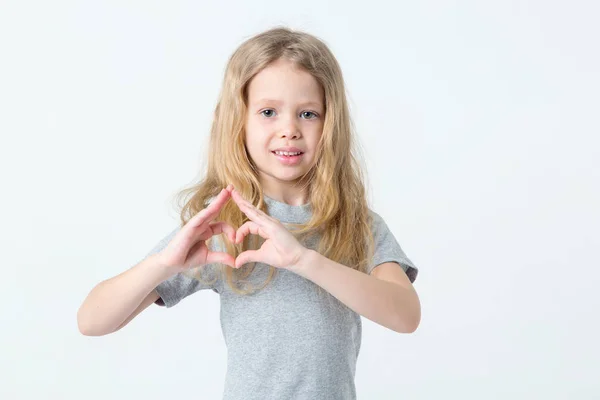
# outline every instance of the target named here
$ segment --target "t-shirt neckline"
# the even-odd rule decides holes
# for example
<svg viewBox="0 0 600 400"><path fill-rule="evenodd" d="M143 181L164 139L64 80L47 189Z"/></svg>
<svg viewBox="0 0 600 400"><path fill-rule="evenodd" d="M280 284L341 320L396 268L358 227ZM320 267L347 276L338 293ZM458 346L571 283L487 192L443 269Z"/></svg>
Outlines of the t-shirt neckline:
<svg viewBox="0 0 600 400"><path fill-rule="evenodd" d="M268 196L263 194L263 197L268 210L268 214L284 223L305 223L310 218L312 210L310 202L302 205L291 205L274 199Z"/></svg>

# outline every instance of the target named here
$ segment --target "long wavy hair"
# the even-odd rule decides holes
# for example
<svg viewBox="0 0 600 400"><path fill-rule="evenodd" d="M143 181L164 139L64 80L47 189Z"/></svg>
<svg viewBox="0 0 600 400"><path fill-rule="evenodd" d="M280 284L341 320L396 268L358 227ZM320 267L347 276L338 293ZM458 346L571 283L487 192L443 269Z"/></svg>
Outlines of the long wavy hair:
<svg viewBox="0 0 600 400"><path fill-rule="evenodd" d="M301 180L308 190L312 216L306 224L292 226L291 232L298 237L318 235L318 252L330 259L364 272L373 255L374 246L365 183L365 173L359 161L360 152L356 142L341 69L335 57L325 43L313 35L283 27L276 27L249 38L237 48L228 61L221 90L215 110L206 156L207 163L204 175L199 182L177 194L180 204L180 217L182 226L201 210L230 182L245 198L263 211L267 210L256 168L244 144L244 128L247 110L247 88L253 77L271 63L281 58L292 62L312 75L323 88L325 104L324 126L313 167ZM271 266L266 280L258 287L241 287L256 265L252 263L236 269L226 265L217 265L233 292L247 294L267 286L277 269ZM229 201L222 209L216 220L224 221L236 228L248 220L233 201ZM259 248L263 241L251 234L241 244L233 245L221 235L220 241L228 253L235 257L243 250Z"/></svg>

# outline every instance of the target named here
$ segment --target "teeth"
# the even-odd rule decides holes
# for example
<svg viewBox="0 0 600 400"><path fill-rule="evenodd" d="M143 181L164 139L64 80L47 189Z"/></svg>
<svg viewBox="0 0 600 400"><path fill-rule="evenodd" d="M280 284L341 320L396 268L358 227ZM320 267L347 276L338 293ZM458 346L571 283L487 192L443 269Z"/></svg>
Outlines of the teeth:
<svg viewBox="0 0 600 400"><path fill-rule="evenodd" d="M275 151L275 154L279 155L292 156L299 155L302 153L300 152L293 152L279 151Z"/></svg>

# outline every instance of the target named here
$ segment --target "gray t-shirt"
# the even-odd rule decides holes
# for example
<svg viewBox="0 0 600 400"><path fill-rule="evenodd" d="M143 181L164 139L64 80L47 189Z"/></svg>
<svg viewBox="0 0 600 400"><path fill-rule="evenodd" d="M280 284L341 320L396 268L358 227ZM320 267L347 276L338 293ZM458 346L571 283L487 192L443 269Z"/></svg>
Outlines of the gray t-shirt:
<svg viewBox="0 0 600 400"><path fill-rule="evenodd" d="M285 269L277 269L270 283L254 294L238 295L216 274L217 280L211 284L205 284L184 274L178 274L160 284L156 289L161 297L156 303L172 307L184 298L202 289L211 289L220 295L221 308L220 319L227 350L227 369L223 400L279 400L283 399L306 400L324 399L333 400L347 400L356 399L354 379L357 359L361 343L361 317L334 297L311 281ZM375 237L375 255L369 270L384 262L397 262L413 283L416 278L418 270L405 254L381 217L372 211ZM311 212L310 205L293 206L265 197L268 213L283 223L303 223L308 221ZM269 267L257 262L254 271L246 280L259 287L267 277ZM157 253L165 247L177 232L177 228L155 246L148 255ZM303 242L305 246L316 249L317 241ZM202 275L205 280L214 276Z"/></svg>

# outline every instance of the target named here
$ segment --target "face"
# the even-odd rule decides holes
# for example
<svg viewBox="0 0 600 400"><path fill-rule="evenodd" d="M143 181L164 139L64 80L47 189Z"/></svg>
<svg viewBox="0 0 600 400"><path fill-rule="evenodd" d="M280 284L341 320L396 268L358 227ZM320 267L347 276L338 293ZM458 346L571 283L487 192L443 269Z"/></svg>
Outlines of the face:
<svg viewBox="0 0 600 400"><path fill-rule="evenodd" d="M252 79L248 87L248 111L245 126L245 141L246 147L259 172L259 178L264 187L272 189L278 186L286 186L296 183L313 166L318 143L322 134L324 119L324 96L322 88L311 74L297 67L289 61L278 60L265 68Z"/></svg>

